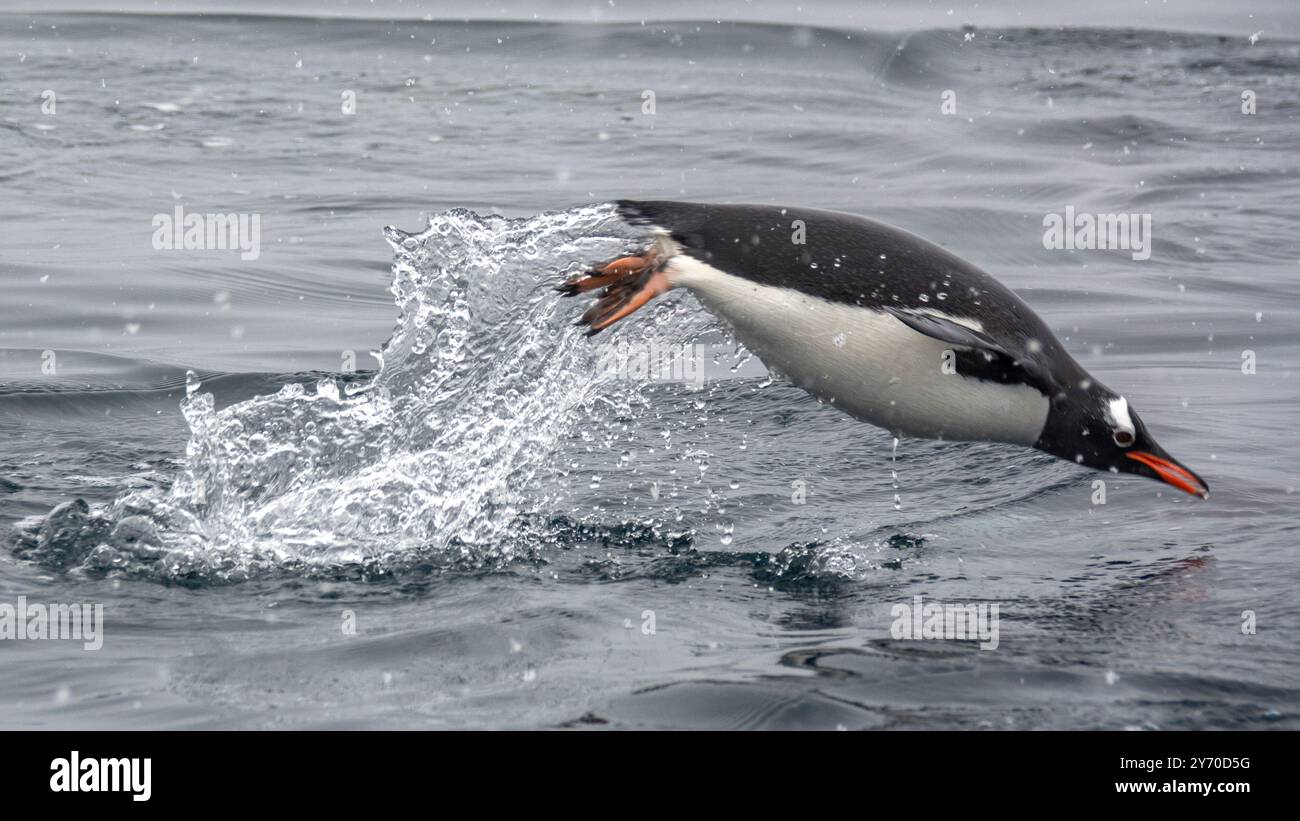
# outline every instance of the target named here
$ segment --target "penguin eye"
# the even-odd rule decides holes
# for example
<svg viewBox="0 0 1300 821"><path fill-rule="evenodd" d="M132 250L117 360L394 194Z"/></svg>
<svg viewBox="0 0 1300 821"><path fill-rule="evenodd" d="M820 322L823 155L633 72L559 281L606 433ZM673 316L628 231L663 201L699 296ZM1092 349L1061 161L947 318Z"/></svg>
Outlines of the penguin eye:
<svg viewBox="0 0 1300 821"><path fill-rule="evenodd" d="M1135 441L1135 437L1133 433L1126 430L1120 429L1113 432L1113 440L1117 446L1126 448L1132 445Z"/></svg>

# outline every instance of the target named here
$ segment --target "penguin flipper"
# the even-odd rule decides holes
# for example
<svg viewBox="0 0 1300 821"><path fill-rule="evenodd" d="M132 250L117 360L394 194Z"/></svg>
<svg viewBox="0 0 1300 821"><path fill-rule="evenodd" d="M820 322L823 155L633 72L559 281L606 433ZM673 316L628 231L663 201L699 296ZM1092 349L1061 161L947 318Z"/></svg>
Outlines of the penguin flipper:
<svg viewBox="0 0 1300 821"><path fill-rule="evenodd" d="M1003 347L983 333L951 320L925 313L885 306L885 310L917 332L938 340L968 347L983 349L1006 355L1011 355Z"/></svg>
<svg viewBox="0 0 1300 821"><path fill-rule="evenodd" d="M886 306L885 310L913 330L924 335L940 341L981 351L990 357L1002 359L1024 372L1030 382L1042 385L1046 383L1042 369L1028 357L1014 352L985 334L960 323L928 313Z"/></svg>

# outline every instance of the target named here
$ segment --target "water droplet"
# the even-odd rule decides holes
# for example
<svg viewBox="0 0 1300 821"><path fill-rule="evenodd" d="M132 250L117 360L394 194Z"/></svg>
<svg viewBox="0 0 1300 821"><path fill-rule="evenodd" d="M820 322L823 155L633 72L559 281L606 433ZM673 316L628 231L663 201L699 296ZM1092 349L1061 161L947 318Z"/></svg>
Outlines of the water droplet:
<svg viewBox="0 0 1300 821"><path fill-rule="evenodd" d="M319 381L316 386L316 391L318 396L330 400L339 401L339 391L337 383L332 379L327 378Z"/></svg>
<svg viewBox="0 0 1300 821"><path fill-rule="evenodd" d="M264 435L260 433L256 433L249 436L246 442L249 452L256 456L264 455L268 450L268 441Z"/></svg>

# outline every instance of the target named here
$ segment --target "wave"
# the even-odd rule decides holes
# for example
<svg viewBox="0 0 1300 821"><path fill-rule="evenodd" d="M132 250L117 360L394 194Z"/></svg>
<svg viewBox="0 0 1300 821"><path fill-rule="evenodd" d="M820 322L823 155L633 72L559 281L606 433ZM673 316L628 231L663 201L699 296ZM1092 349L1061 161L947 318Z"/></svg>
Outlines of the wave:
<svg viewBox="0 0 1300 821"><path fill-rule="evenodd" d="M136 9L123 2L111 11L50 8L9 13L28 17L136 21L240 23L280 23L312 26L317 37L353 27L414 23L471 27L596 28L662 26L697 27L703 25L765 27L775 29L860 32L871 30L899 32L984 30L1057 42L1112 45L1120 37L1132 44L1152 38L1224 38L1253 32L1259 26L1225 10L1217 15L1212 7L1204 10L1211 13L1175 20L1173 25L1109 25L1080 24L1066 17L1053 19L1057 10L1046 7L1029 11L1019 9L1002 19L994 12L971 19L950 15L942 26L927 25L927 16L906 8L893 15L880 8L866 10L852 0L798 9L784 2L756 3L750 0L724 11L704 10L689 0L658 5L650 14L643 9L596 8L581 2L547 4L545 8L521 10L515 17L502 10L438 17L416 6L374 6L359 14L354 7L339 11L317 0L282 1L273 12L267 12L257 3L249 2L242 8L227 2L204 3L200 0L162 13L143 1ZM1269 31L1267 36L1272 42L1295 43L1296 38ZM1093 18L1107 18L1105 11L1094 9ZM724 12L742 10L745 18L734 17ZM1114 0L1119 12L1122 0Z"/></svg>

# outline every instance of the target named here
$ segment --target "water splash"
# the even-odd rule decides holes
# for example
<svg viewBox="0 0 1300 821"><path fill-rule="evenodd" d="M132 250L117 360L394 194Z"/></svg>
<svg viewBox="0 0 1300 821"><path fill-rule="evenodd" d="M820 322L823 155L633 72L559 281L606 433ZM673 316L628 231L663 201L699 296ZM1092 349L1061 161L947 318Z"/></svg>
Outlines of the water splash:
<svg viewBox="0 0 1300 821"><path fill-rule="evenodd" d="M513 220L456 209L431 219L427 230L412 235L389 227L384 233L395 253L391 290L400 312L397 326L378 356L381 364L373 379L341 387L327 377L308 390L301 383L218 410L191 373L181 408L191 432L182 470L170 485L125 493L101 512L63 505L42 524L35 543L87 568L154 574L243 577L263 570L359 564L382 568L413 560L510 561L532 514L546 511L564 489L545 486L539 475L560 438L595 414L628 417L638 398L636 384L602 385L591 346L571 326L571 307L550 290L559 278L597 260L622 254L639 241L606 205Z"/></svg>

